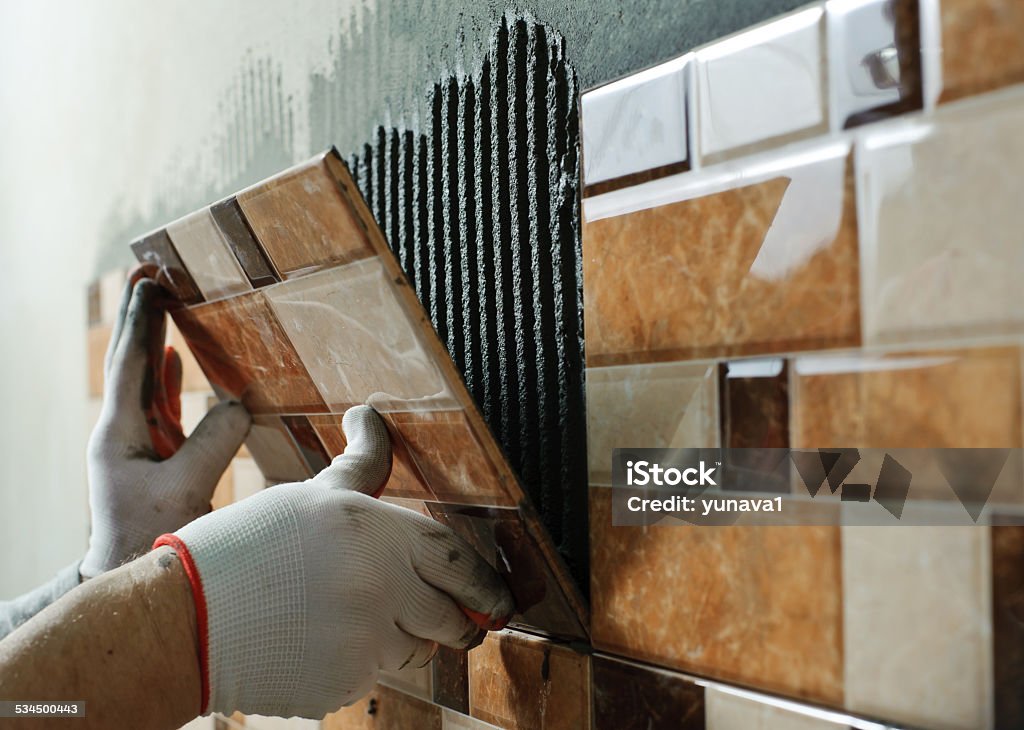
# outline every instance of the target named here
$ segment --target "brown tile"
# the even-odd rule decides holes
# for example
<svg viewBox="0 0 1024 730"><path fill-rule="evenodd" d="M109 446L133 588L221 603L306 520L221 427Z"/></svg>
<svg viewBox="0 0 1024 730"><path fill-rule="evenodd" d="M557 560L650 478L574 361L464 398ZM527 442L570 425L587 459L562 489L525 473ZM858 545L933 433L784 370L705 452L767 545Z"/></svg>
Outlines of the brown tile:
<svg viewBox="0 0 1024 730"><path fill-rule="evenodd" d="M468 653L461 651L441 646L431 663L433 694L434 703L451 709L464 714L469 714Z"/></svg>
<svg viewBox="0 0 1024 730"><path fill-rule="evenodd" d="M92 397L99 397L103 395L104 377L104 365L106 352L113 328L109 325L99 325L88 328L87 336L87 356L88 394Z"/></svg>
<svg viewBox="0 0 1024 730"><path fill-rule="evenodd" d="M834 527L707 527L703 526L611 527L611 489L591 488L591 627L594 647L640 660L834 705L840 704L843 696L842 597L839 529Z"/></svg>
<svg viewBox="0 0 1024 730"><path fill-rule="evenodd" d="M251 285L257 288L277 282L280 278L259 245L234 196L211 207L210 211L215 223L223 235L229 248L242 268Z"/></svg>
<svg viewBox="0 0 1024 730"><path fill-rule="evenodd" d="M277 416L255 416L246 441L246 446L266 480L272 483L281 483L301 481L313 476L314 472L303 457L301 452L281 418Z"/></svg>
<svg viewBox="0 0 1024 730"><path fill-rule="evenodd" d="M469 653L470 715L508 730L551 730L589 728L590 694L589 658L562 646L509 631L488 634L481 646Z"/></svg>
<svg viewBox="0 0 1024 730"><path fill-rule="evenodd" d="M811 162L796 162L757 183L677 202L604 216L595 204L586 209L588 218L583 230L585 319L588 367L828 347L859 342L857 235L852 176L845 146L827 148ZM636 192L625 191L622 197L633 208L645 205Z"/></svg>
<svg viewBox="0 0 1024 730"><path fill-rule="evenodd" d="M704 688L680 676L667 672L644 668L601 656L593 656L591 662L594 721L592 730L705 730Z"/></svg>
<svg viewBox="0 0 1024 730"><path fill-rule="evenodd" d="M320 269L373 256L364 226L354 213L321 156L301 167L291 169L237 195L238 202L254 233L277 270L286 278L303 275Z"/></svg>
<svg viewBox="0 0 1024 730"><path fill-rule="evenodd" d="M378 685L371 693L351 706L343 708L326 716L321 723L322 730L406 730L413 728L420 730L441 730L442 726L441 708L388 687Z"/></svg>
<svg viewBox="0 0 1024 730"><path fill-rule="evenodd" d="M996 526L991 529L994 675L995 727L1000 728L1024 727L1024 526Z"/></svg>
<svg viewBox="0 0 1024 730"><path fill-rule="evenodd" d="M319 473L330 464L331 459L308 418L304 416L292 416L282 416L282 421L289 432L304 460L314 474Z"/></svg>
<svg viewBox="0 0 1024 730"><path fill-rule="evenodd" d="M1017 0L941 0L942 58L943 90L941 100L947 101L1024 81L1024 6Z"/></svg>
<svg viewBox="0 0 1024 730"><path fill-rule="evenodd" d="M179 256L206 300L218 299L251 290L250 284L209 210L204 208L168 225L166 230Z"/></svg>
<svg viewBox="0 0 1024 730"><path fill-rule="evenodd" d="M433 500L434 496L426 485L404 443L394 430L393 424L385 416L385 421L388 425L392 447L392 471L384 492L384 496L404 498L412 500ZM342 427L343 414L334 415L310 416L309 421L319 436L331 459L344 452L346 441Z"/></svg>
<svg viewBox="0 0 1024 730"><path fill-rule="evenodd" d="M484 451L464 411L418 411L387 413L386 418L397 433L418 468L430 490L437 500L450 503L507 506L513 506L517 502L503 482L502 477Z"/></svg>
<svg viewBox="0 0 1024 730"><path fill-rule="evenodd" d="M158 269L156 281L168 290L180 302L187 305L203 302L204 299L191 275L185 267L165 230L160 230L132 243L131 247L138 261L144 264L154 264Z"/></svg>
<svg viewBox="0 0 1024 730"><path fill-rule="evenodd" d="M174 311L174 320L213 386L229 396L239 399L253 413L315 413L327 410L316 388L263 296L259 291L228 299Z"/></svg>
<svg viewBox="0 0 1024 730"><path fill-rule="evenodd" d="M428 508L434 518L450 527L473 546L481 556L501 574L515 598L518 611L512 622L537 627L552 635L570 638L585 638L586 634L577 616L581 615L582 607L575 603L576 597L566 595L559 585L568 585L565 570L556 558L545 554L543 545L537 540L528 520L520 510L500 508L428 503ZM561 583L550 564L557 564L563 573Z"/></svg>

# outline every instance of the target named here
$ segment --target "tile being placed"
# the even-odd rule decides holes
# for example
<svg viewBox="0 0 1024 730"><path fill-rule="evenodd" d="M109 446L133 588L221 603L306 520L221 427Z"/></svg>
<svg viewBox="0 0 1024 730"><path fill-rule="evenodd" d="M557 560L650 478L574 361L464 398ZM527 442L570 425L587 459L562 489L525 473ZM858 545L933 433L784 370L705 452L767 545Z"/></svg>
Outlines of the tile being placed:
<svg viewBox="0 0 1024 730"><path fill-rule="evenodd" d="M469 653L470 715L507 730L565 730L590 727L590 665L589 658L560 645L513 631L489 632L482 645Z"/></svg>
<svg viewBox="0 0 1024 730"><path fill-rule="evenodd" d="M590 489L591 570L591 628L594 647L629 658L836 706L843 698L842 582L839 529L827 526L774 527L766 526L693 526L613 527L611 523L611 488Z"/></svg>
<svg viewBox="0 0 1024 730"><path fill-rule="evenodd" d="M238 194L237 201L254 233L278 272L287 279L329 267L373 256L364 223L355 215L321 155L308 163L291 169Z"/></svg>
<svg viewBox="0 0 1024 730"><path fill-rule="evenodd" d="M691 54L631 75L584 94L581 99L584 172L584 182L587 186L649 170L688 162L687 77Z"/></svg>
<svg viewBox="0 0 1024 730"><path fill-rule="evenodd" d="M187 343L172 319L166 322L166 345L174 348L182 361L182 392L208 392L211 386Z"/></svg>
<svg viewBox="0 0 1024 730"><path fill-rule="evenodd" d="M327 404L338 413L353 404L367 403L381 411L455 408L459 405L445 377L423 340L417 323L407 317L394 289L407 284L392 281L379 258L371 258L287 282L267 289L267 296L277 316Z"/></svg>
<svg viewBox="0 0 1024 730"><path fill-rule="evenodd" d="M842 535L845 657L845 704L850 710L913 726L978 728L991 726L992 664L991 568L989 562L989 530L975 527L844 527Z"/></svg>
<svg viewBox="0 0 1024 730"><path fill-rule="evenodd" d="M1024 81L1024 6L1017 0L940 0L940 11L943 89L941 100L948 101Z"/></svg>
<svg viewBox="0 0 1024 730"><path fill-rule="evenodd" d="M705 688L692 681L674 673L643 667L596 654L591 660L593 705L593 730L705 730Z"/></svg>
<svg viewBox="0 0 1024 730"><path fill-rule="evenodd" d="M814 6L714 43L696 51L697 137L703 162L711 162L775 144L827 131L827 109L823 9Z"/></svg>
<svg viewBox="0 0 1024 730"><path fill-rule="evenodd" d="M327 715L322 721L321 726L322 730L397 730L401 728L415 728L419 730L442 730L442 709L438 706L383 685L377 685L372 692L354 704Z"/></svg>
<svg viewBox="0 0 1024 730"><path fill-rule="evenodd" d="M611 485L612 450L616 448L718 448L718 409L717 380L714 366L707 363L658 363L650 365L630 365L588 369L586 379L588 433L587 448L591 484Z"/></svg>
<svg viewBox="0 0 1024 730"><path fill-rule="evenodd" d="M687 174L588 199L584 204L583 253L586 349L589 367L832 347L859 344L859 303L856 218L852 172L846 143L831 143L796 156L783 155L735 174L706 178L702 183L686 182Z"/></svg>
<svg viewBox="0 0 1024 730"><path fill-rule="evenodd" d="M246 294L173 312L175 323L184 336L210 382L219 393L239 399L252 413L314 413L328 410L314 384L273 312L260 292Z"/></svg>
<svg viewBox="0 0 1024 730"><path fill-rule="evenodd" d="M193 277L197 286L207 301L217 299L250 290L251 286L208 209L202 209L167 226L167 233L183 263Z"/></svg>
<svg viewBox="0 0 1024 730"><path fill-rule="evenodd" d="M157 283L167 289L178 302L187 305L203 302L204 298L190 273L183 263L166 231L162 229L145 236L130 245L139 263L155 267Z"/></svg>
<svg viewBox="0 0 1024 730"><path fill-rule="evenodd" d="M1024 332L1024 307L1020 307L1020 282L1024 276L1024 206L1020 206L1018 167L1024 164L1024 90L1019 88L952 107L941 108L932 120L898 121L879 126L864 136L857 152L858 196L860 206L864 337L867 343L895 343Z"/></svg>
<svg viewBox="0 0 1024 730"><path fill-rule="evenodd" d="M314 471L310 467L282 419L276 416L255 416L246 441L246 446L267 481L278 483L302 481L314 475Z"/></svg>
<svg viewBox="0 0 1024 730"><path fill-rule="evenodd" d="M225 242L244 272L252 287L257 288L271 284L281 280L257 241L239 206L236 198L232 197L211 206L210 213Z"/></svg>
<svg viewBox="0 0 1024 730"><path fill-rule="evenodd" d="M830 0L826 5L829 50L830 90L832 101L831 123L837 130L920 107L922 102L920 53L920 25L916 0Z"/></svg>
<svg viewBox="0 0 1024 730"><path fill-rule="evenodd" d="M1024 727L1024 526L996 526L991 529L992 596L994 671L994 725L998 728Z"/></svg>

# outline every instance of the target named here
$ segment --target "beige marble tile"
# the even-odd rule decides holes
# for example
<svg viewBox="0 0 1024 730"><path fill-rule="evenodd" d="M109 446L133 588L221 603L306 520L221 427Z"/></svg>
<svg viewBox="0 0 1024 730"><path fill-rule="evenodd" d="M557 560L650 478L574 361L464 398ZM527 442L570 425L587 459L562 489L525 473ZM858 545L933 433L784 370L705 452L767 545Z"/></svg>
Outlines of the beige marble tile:
<svg viewBox="0 0 1024 730"><path fill-rule="evenodd" d="M167 226L167 231L181 259L207 301L224 297L250 290L251 286L235 257L229 249L221 231L216 225L209 210L204 208L185 217Z"/></svg>
<svg viewBox="0 0 1024 730"><path fill-rule="evenodd" d="M305 480L313 475L287 430L278 416L255 416L246 441L246 445L267 481L274 482L291 482Z"/></svg>
<svg viewBox="0 0 1024 730"><path fill-rule="evenodd" d="M1018 171L1024 164L1024 87L940 109L933 119L897 121L876 127L864 137L857 151L864 340L869 343L892 343L1024 331L1024 309L1021 305L1020 281L1024 278L1024 218Z"/></svg>
<svg viewBox="0 0 1024 730"><path fill-rule="evenodd" d="M808 713L802 713L770 702L763 702L751 696L742 696L712 685L707 687L704 694L705 710L705 730L845 730L848 726L841 723L815 715L816 708L807 707Z"/></svg>
<svg viewBox="0 0 1024 730"><path fill-rule="evenodd" d="M1024 5L1018 0L940 0L943 87L942 100L947 101L1024 81Z"/></svg>
<svg viewBox="0 0 1024 730"><path fill-rule="evenodd" d="M442 726L441 708L386 686L378 684L371 693L354 704L327 715L322 722L322 730L405 730L406 728L420 730L441 730Z"/></svg>
<svg viewBox="0 0 1024 730"><path fill-rule="evenodd" d="M844 620L845 702L849 710L917 726L940 728L987 728L991 722L992 674L989 532L987 528L919 527L843 527L842 532Z"/></svg>
<svg viewBox="0 0 1024 730"><path fill-rule="evenodd" d="M719 446L717 379L715 365L706 363L660 363L649 365L630 365L588 369L586 379L588 433L587 444L590 484L610 485L612 449L626 447L667 448L715 448Z"/></svg>
<svg viewBox="0 0 1024 730"><path fill-rule="evenodd" d="M422 323L411 321L400 303L395 288L404 285L391 280L378 258L372 258L272 286L264 290L278 318L324 399L334 411L341 412L353 404L367 403L382 411L403 410L433 410L458 407L451 389L423 340Z"/></svg>

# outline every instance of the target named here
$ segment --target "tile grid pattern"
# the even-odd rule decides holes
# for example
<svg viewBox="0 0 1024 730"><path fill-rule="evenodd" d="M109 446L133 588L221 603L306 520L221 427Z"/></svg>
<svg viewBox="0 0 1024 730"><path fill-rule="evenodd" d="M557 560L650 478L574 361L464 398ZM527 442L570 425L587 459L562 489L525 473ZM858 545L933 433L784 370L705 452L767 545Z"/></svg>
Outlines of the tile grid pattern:
<svg viewBox="0 0 1024 730"><path fill-rule="evenodd" d="M583 231L591 529L592 640L599 651L888 722L923 727L1018 727L1024 686L1019 647L1023 527L893 528L856 527L611 527L609 458L615 447L1024 447L1024 313L1016 284L1024 274L1018 172L1024 161L1019 131L1024 115L1019 55L1008 51L1024 33L1024 19L1013 2L978 3L833 0L806 8L582 95L585 190ZM700 706L677 687L663 689L650 677L623 691L624 676L593 659L596 726L629 727L630 707L693 708L691 717L664 727L821 727L776 717L773 703L726 688L703 692ZM990 492L990 512L1018 513L1024 502L1024 477L1010 466ZM919 480L909 495L967 519L948 485ZM643 154L614 156L636 146Z"/></svg>

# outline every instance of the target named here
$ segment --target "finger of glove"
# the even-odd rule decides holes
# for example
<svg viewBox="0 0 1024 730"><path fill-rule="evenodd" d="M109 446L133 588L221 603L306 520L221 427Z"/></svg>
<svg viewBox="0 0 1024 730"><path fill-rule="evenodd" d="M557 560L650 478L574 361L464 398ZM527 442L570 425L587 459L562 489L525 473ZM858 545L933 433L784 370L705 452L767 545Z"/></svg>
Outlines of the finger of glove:
<svg viewBox="0 0 1024 730"><path fill-rule="evenodd" d="M239 402L221 402L210 410L173 456L167 462L190 487L193 499L208 501L225 470L247 435L251 422L251 416Z"/></svg>
<svg viewBox="0 0 1024 730"><path fill-rule="evenodd" d="M480 614L478 624L486 628L499 628L515 611L514 600L507 586L498 574L468 543L445 526L426 517L409 511L406 518L411 522L409 533L411 537L414 568L423 580L447 594L462 609Z"/></svg>
<svg viewBox="0 0 1024 730"><path fill-rule="evenodd" d="M370 406L356 406L348 410L343 419L342 426L346 439L346 447L343 453L335 458L329 466L318 474L315 479L329 488L343 489L373 496L378 496L390 475L392 455L389 436L383 419Z"/></svg>
<svg viewBox="0 0 1024 730"><path fill-rule="evenodd" d="M392 630L384 637L380 647L379 661L381 669L390 670L398 670L408 667L423 667L431 660L438 650L437 642L412 635L396 624Z"/></svg>
<svg viewBox="0 0 1024 730"><path fill-rule="evenodd" d="M122 290L122 294L117 315L105 355L104 362L104 369L105 375L109 378L110 369L114 354L118 344L133 293L135 280L130 277L126 280Z"/></svg>
<svg viewBox="0 0 1024 730"><path fill-rule="evenodd" d="M150 441L145 411L152 405L155 380L151 365L152 339L163 337L163 312L157 307L158 287L152 280L143 278L135 284L124 317L117 343L112 355L107 384L107 392L110 398L118 428L124 438L128 438L146 446L150 445Z"/></svg>
<svg viewBox="0 0 1024 730"><path fill-rule="evenodd" d="M481 629L465 615L447 594L422 581L415 580L413 585L406 589L401 597L397 624L407 633L423 639L428 639L456 649L466 649L477 642L481 634Z"/></svg>

